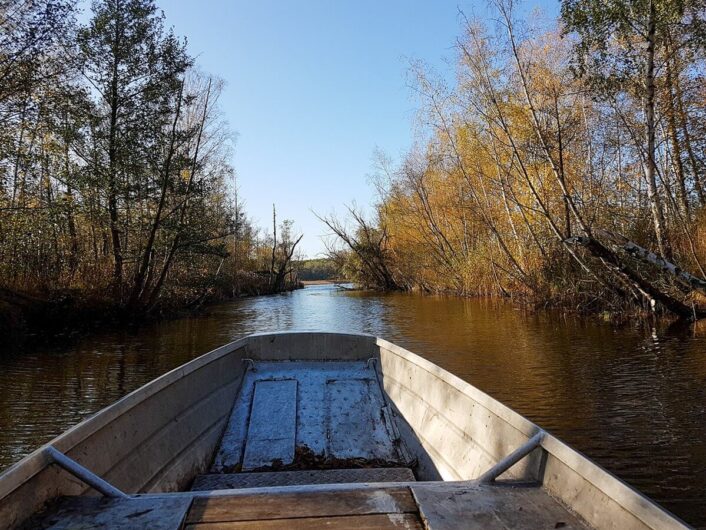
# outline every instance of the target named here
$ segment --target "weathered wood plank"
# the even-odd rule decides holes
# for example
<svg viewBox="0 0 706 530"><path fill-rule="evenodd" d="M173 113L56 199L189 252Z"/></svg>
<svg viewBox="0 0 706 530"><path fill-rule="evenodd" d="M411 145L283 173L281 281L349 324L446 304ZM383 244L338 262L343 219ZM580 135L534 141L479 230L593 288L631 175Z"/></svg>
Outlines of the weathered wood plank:
<svg viewBox="0 0 706 530"><path fill-rule="evenodd" d="M423 526L417 515L413 514L382 514L358 516L344 516L338 517L283 519L263 521L251 521L190 524L186 526L184 530L306 530L324 528L335 530L388 530L393 529L416 530L422 530Z"/></svg>
<svg viewBox="0 0 706 530"><path fill-rule="evenodd" d="M568 530L588 530L587 526L557 501L539 487L527 487L499 485L487 486L474 485L463 488L451 485L446 487L433 485L427 486L411 487L419 506L420 514L430 530L449 530L461 528L471 530L503 530L517 528L528 530L541 530L555 528L564 528Z"/></svg>
<svg viewBox="0 0 706 530"><path fill-rule="evenodd" d="M202 498L195 499L187 516L187 523L191 524L196 523L234 521L255 521L281 519L377 514L390 513L396 514L417 513L418 508L408 488L390 488L388 489L291 493L281 494L265 494Z"/></svg>
<svg viewBox="0 0 706 530"><path fill-rule="evenodd" d="M297 382L294 378L285 380L265 380L256 382L253 398L252 409L246 442L243 463L243 469L253 469L264 466L270 466L276 461L286 464L293 462L295 450L297 421Z"/></svg>

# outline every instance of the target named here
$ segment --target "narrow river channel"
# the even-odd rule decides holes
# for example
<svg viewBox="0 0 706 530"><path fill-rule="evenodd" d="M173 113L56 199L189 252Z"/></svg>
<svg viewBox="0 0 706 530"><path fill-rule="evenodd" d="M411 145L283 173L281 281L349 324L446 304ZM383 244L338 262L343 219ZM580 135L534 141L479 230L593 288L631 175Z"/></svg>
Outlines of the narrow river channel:
<svg viewBox="0 0 706 530"><path fill-rule="evenodd" d="M615 328L610 325L546 312L527 313L507 304L489 301L399 294L384 295L342 290L325 284L278 296L245 299L209 308L208 314L149 325L136 330L106 332L89 336L68 347L0 355L0 470L80 420L172 368L244 334L267 331L310 330L363 332L382 336L425 357L485 391L559 437L693 525L706 526L706 331L651 329L643 325Z"/></svg>

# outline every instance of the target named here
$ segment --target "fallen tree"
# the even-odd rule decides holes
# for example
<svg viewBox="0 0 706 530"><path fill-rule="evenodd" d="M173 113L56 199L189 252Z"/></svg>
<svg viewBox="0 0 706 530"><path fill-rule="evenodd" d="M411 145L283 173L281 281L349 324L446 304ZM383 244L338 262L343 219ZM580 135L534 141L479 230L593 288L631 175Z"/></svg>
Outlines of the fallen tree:
<svg viewBox="0 0 706 530"><path fill-rule="evenodd" d="M352 206L348 210L356 225L354 230L350 230L334 216L317 216L346 246L359 261L354 276L369 279L369 287L373 287L388 291L405 290L393 272L388 245L388 232L384 224L378 226L366 220L360 212L356 211ZM329 256L336 261L336 252L329 247Z"/></svg>
<svg viewBox="0 0 706 530"><path fill-rule="evenodd" d="M624 236L605 230L597 230L595 233L619 248L628 254L640 260L651 264L655 266L663 272L672 276L689 288L706 295L706 281L686 271L656 254L638 245Z"/></svg>
<svg viewBox="0 0 706 530"><path fill-rule="evenodd" d="M688 320L697 320L706 317L706 310L697 307L693 304L680 299L657 286L655 282L647 279L625 261L620 254L655 267L661 273L667 275L692 290L706 295L706 282L623 236L599 228L590 236L575 236L564 240L568 244L581 245L595 258L601 261L609 272L628 285L643 298L653 312L657 309L658 304L679 317ZM598 236L606 242L599 241Z"/></svg>

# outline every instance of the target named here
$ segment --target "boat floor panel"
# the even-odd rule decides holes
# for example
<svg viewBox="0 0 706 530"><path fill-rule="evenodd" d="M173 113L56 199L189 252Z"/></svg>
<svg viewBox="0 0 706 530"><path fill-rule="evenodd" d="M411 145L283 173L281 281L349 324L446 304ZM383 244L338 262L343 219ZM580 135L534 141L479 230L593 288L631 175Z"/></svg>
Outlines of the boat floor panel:
<svg viewBox="0 0 706 530"><path fill-rule="evenodd" d="M416 480L410 468L359 468L357 469L341 469L269 472L199 475L195 480L192 486L191 491L206 491L228 489L320 484L371 483L398 482L412 482Z"/></svg>
<svg viewBox="0 0 706 530"><path fill-rule="evenodd" d="M362 361L289 361L269 362L264 361L251 364L244 377L211 469L211 473L229 473L243 471L278 469L313 469L357 467L374 462L378 468L405 464L400 448L399 435L393 422L388 404L379 383L374 364Z"/></svg>

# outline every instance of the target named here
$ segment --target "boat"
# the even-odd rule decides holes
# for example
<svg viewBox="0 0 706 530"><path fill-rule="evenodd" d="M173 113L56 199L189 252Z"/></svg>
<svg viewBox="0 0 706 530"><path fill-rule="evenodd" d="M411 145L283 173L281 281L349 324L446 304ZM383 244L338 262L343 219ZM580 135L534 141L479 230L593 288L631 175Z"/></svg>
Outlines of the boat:
<svg viewBox="0 0 706 530"><path fill-rule="evenodd" d="M669 512L511 409L424 358L380 338L367 335L303 332L249 335L188 362L131 393L47 443L0 475L0 526L7 528L78 529L91 528L173 530L344 528L367 529L399 528L436 530L514 528L680 529L689 527Z"/></svg>

